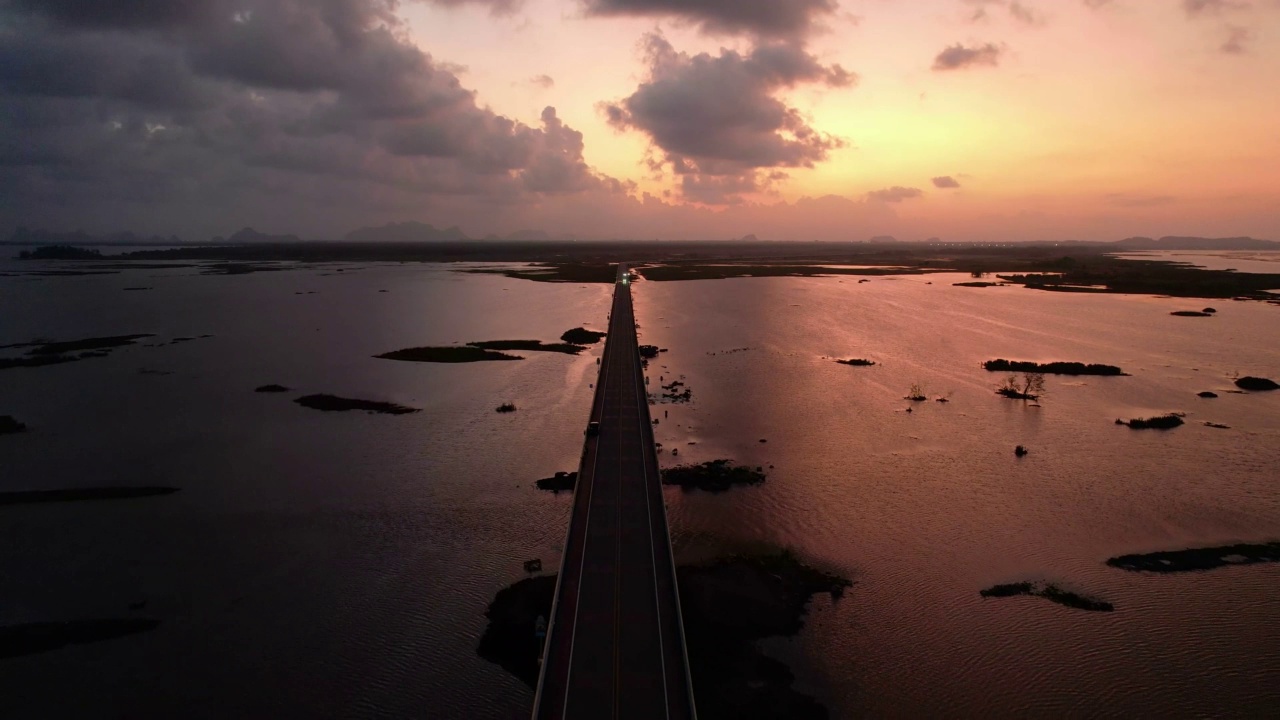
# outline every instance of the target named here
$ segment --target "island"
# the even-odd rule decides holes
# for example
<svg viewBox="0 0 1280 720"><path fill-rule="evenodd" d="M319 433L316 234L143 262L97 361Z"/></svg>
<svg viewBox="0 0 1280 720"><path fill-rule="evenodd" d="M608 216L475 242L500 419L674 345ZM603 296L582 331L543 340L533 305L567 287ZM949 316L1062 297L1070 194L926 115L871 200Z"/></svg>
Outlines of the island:
<svg viewBox="0 0 1280 720"><path fill-rule="evenodd" d="M661 479L663 484L676 485L686 490L699 489L714 493L723 492L740 485L748 486L762 484L766 479L766 475L758 468L754 470L745 466L735 466L729 459L718 459L695 465L684 465L661 469Z"/></svg>
<svg viewBox="0 0 1280 720"><path fill-rule="evenodd" d="M1125 425L1132 429L1161 429L1163 430L1175 428L1184 424L1183 414L1177 413L1170 413L1168 414L1144 418L1134 418L1127 421L1127 422L1117 418L1116 424Z"/></svg>
<svg viewBox="0 0 1280 720"><path fill-rule="evenodd" d="M1243 390L1256 391L1270 391L1280 389L1280 385L1268 378L1245 376L1235 380L1235 385Z"/></svg>
<svg viewBox="0 0 1280 720"><path fill-rule="evenodd" d="M1107 560L1106 564L1111 567L1137 572L1172 573L1181 572L1204 571L1228 566L1280 562L1280 541L1254 544L1240 544L1116 556Z"/></svg>
<svg viewBox="0 0 1280 720"><path fill-rule="evenodd" d="M578 327L569 330L562 334L561 340L565 342L577 345L589 345L597 343L607 335L607 333L588 330L582 327Z"/></svg>
<svg viewBox="0 0 1280 720"><path fill-rule="evenodd" d="M449 346L445 347L420 347L403 349L374 356L375 358L411 362L453 363L489 361L502 361L523 360L523 357L470 346Z"/></svg>
<svg viewBox="0 0 1280 720"><path fill-rule="evenodd" d="M1119 367L1102 364L1087 364L1079 362L1062 362L1038 363L1026 361L1013 361L1002 359L993 359L983 363L984 370L995 372L1021 372L1051 374L1074 375L1123 376L1127 375Z"/></svg>
<svg viewBox="0 0 1280 720"><path fill-rule="evenodd" d="M387 402L345 398L327 394L315 394L296 398L294 402L305 407L322 411L364 411L370 413L400 415L421 412L418 409Z"/></svg>
<svg viewBox="0 0 1280 720"><path fill-rule="evenodd" d="M1024 595L1044 598L1061 605L1071 608L1097 612L1112 612L1115 606L1108 602L1087 597L1065 590L1053 583L1023 582L999 584L980 591L981 597L993 597L997 598Z"/></svg>

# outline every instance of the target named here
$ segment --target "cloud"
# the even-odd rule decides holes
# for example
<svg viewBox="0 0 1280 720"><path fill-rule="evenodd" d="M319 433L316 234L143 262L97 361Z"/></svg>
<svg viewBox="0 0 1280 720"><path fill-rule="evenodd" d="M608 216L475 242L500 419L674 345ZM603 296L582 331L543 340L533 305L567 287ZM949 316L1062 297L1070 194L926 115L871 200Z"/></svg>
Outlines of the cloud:
<svg viewBox="0 0 1280 720"><path fill-rule="evenodd" d="M680 19L696 25L705 34L746 34L762 38L778 39L806 37L816 30L819 18L832 15L838 8L837 0L581 0L590 16L668 17Z"/></svg>
<svg viewBox="0 0 1280 720"><path fill-rule="evenodd" d="M492 15L509 15L520 9L523 5L524 0L414 0L418 2L439 5L447 7L460 7L466 5L475 5L488 6Z"/></svg>
<svg viewBox="0 0 1280 720"><path fill-rule="evenodd" d="M1219 14L1232 11L1248 9L1250 4L1241 0L1182 0L1182 7L1188 16L1193 17L1209 14Z"/></svg>
<svg viewBox="0 0 1280 720"><path fill-rule="evenodd" d="M1113 3L1113 0L1082 0L1083 4L1090 9L1098 9L1109 6Z"/></svg>
<svg viewBox="0 0 1280 720"><path fill-rule="evenodd" d="M551 89L555 84L554 79L548 75L544 74L540 74L530 78L529 83L543 89Z"/></svg>
<svg viewBox="0 0 1280 720"><path fill-rule="evenodd" d="M919 198L923 196L923 190L916 188L895 186L887 188L873 191L867 193L867 199L877 201L889 203L898 203L906 200Z"/></svg>
<svg viewBox="0 0 1280 720"><path fill-rule="evenodd" d="M1226 37L1219 49L1223 52L1229 54L1244 54L1247 50L1246 43L1252 39L1253 35L1252 31L1244 27L1229 24L1226 28Z"/></svg>
<svg viewBox="0 0 1280 720"><path fill-rule="evenodd" d="M549 195L616 189L617 182L597 175L584 163L582 135L559 120L553 107L545 109L536 127L502 116L477 103L475 93L462 85L453 66L438 61L407 40L393 0L188 0L102 3L67 0L9 0L5 32L0 33L0 175L0 217L46 225L69 222L128 224L131 218L190 225L206 217L259 217L262 222L323 215L358 222L390 210L422 207L468 197L487 205L537 203Z"/></svg>
<svg viewBox="0 0 1280 720"><path fill-rule="evenodd" d="M1048 20L1041 11L1018 0L962 0L963 4L971 8L967 20L974 23L986 21L991 17L987 7L1001 7L1006 9L1013 20L1021 24L1032 26L1044 25Z"/></svg>
<svg viewBox="0 0 1280 720"><path fill-rule="evenodd" d="M957 43L944 49L936 56L932 67L933 71L948 71L980 66L997 66L1003 53L1003 48L992 43L970 47Z"/></svg>
<svg viewBox="0 0 1280 720"><path fill-rule="evenodd" d="M648 78L627 98L601 106L609 123L619 130L634 130L647 134L658 154L652 164L656 170L665 167L680 176L698 176L680 181L689 198L703 201L734 202L744 193L766 189L778 176L762 172L771 168L812 167L844 144L840 139L812 128L802 114L776 97L777 92L805 84L839 88L855 85L856 76L837 65L824 66L797 45L787 43L761 44L746 54L723 48L718 55L703 53L693 55L676 51L661 34L646 35L643 45L649 70Z"/></svg>
<svg viewBox="0 0 1280 720"><path fill-rule="evenodd" d="M952 189L961 187L960 183L951 176L941 176L932 178L932 182L935 187L941 189Z"/></svg>

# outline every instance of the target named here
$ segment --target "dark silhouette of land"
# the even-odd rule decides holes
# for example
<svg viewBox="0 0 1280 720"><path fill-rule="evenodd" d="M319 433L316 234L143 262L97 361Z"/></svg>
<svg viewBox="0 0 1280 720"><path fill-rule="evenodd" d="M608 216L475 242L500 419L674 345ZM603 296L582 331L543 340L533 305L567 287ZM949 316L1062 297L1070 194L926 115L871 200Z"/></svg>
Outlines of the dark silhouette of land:
<svg viewBox="0 0 1280 720"><path fill-rule="evenodd" d="M1115 609L1111 603L1091 598L1063 589L1051 583L1016 582L1018 583L1000 584L980 591L980 596L997 598L1024 595L1044 598L1061 605L1077 609L1098 612L1110 612Z"/></svg>
<svg viewBox="0 0 1280 720"><path fill-rule="evenodd" d="M345 398L327 394L314 394L298 398L293 402L308 408L324 411L364 411L370 413L400 415L420 412L419 409L409 407L389 402Z"/></svg>
<svg viewBox="0 0 1280 720"><path fill-rule="evenodd" d="M1168 573L1210 570L1226 566L1276 562L1280 562L1280 541L1256 544L1240 544L1126 555L1113 557L1105 561L1108 566L1133 571Z"/></svg>
<svg viewBox="0 0 1280 720"><path fill-rule="evenodd" d="M522 360L522 357L466 345L461 346L427 347L410 348L389 352L374 356L375 358L414 362L455 363L490 361Z"/></svg>
<svg viewBox="0 0 1280 720"><path fill-rule="evenodd" d="M1052 374L1080 375L1122 376L1127 375L1119 367L1102 364L1088 364L1077 362L1061 362L1039 363L1024 361L1012 361L1000 359L986 361L983 365L984 369L993 372L1022 372Z"/></svg>
<svg viewBox="0 0 1280 720"><path fill-rule="evenodd" d="M761 484L767 479L763 472L744 466L735 465L729 459L719 459L696 465L684 465L663 469L661 475L663 484L677 485L686 490L698 489L710 492L724 492L735 486L747 486Z"/></svg>
<svg viewBox="0 0 1280 720"><path fill-rule="evenodd" d="M1243 390L1256 391L1270 391L1280 389L1280 384L1268 378L1245 376L1235 380L1235 385Z"/></svg>

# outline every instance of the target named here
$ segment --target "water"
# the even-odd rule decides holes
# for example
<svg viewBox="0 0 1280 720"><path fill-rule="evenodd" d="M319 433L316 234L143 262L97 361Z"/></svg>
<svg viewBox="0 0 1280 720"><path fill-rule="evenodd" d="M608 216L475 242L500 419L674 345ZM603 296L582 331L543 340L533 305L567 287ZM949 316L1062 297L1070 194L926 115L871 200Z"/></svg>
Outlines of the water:
<svg viewBox="0 0 1280 720"><path fill-rule="evenodd" d="M950 287L968 277L935 275L886 278L773 278L636 284L641 340L670 348L648 372L686 378L694 403L658 406L664 465L725 457L773 468L765 485L718 495L666 491L679 556L691 560L742 547L785 545L857 582L838 604L820 598L799 637L766 643L837 716L1258 716L1280 704L1280 568L1263 565L1157 578L1106 568L1112 554L1280 538L1280 394L1229 394L1232 373L1280 377L1280 313L1262 304L1218 301L1214 319L1168 316L1200 301ZM178 495L129 501L0 507L0 623L142 615L162 620L156 631L0 661L0 717L131 716L521 717L532 701L529 689L474 654L488 601L534 557L557 566L570 497L535 491L531 481L576 465L600 345L580 356L528 353L524 363L399 364L370 356L403 347L491 339L554 339L574 325L603 328L612 286L536 283L452 272L458 266L342 264L236 276L204 276L185 268L78 277L0 277L0 343L151 332L159 337L214 335L178 345L121 347L109 357L56 366L0 371L0 411L28 423L32 432L0 439L0 490L120 484L179 485ZM1039 409L998 397L980 362L993 357L1111 363L1133 374L1124 378L1050 378ZM1111 615L1070 610L1038 598L981 599L977 591L994 583L1040 578L1116 603ZM315 412L290 401L312 391L391 401L424 409L407 416ZM1114 418L1187 411L1187 426L1165 433L1117 427ZM911 404L901 398L914 382L951 401ZM835 357L869 357L875 368L837 366ZM296 389L282 396L251 392L267 382ZM508 399L521 408L508 416L492 410Z"/></svg>
<svg viewBox="0 0 1280 720"><path fill-rule="evenodd" d="M1235 270L1245 273L1276 274L1280 272L1280 252L1270 251L1162 251L1118 253L1116 257L1149 260L1170 261L1212 270Z"/></svg>
<svg viewBox="0 0 1280 720"><path fill-rule="evenodd" d="M1143 576L1107 568L1104 559L1123 553L1280 538L1280 396L1228 394L1232 373L1280 376L1280 312L1258 303L1219 303L1218 318L1171 318L1185 300L951 287L966 277L937 275L878 279L762 279L639 284L637 310L644 341L671 349L649 373L682 376L693 389L693 405L669 405L656 439L680 455L663 454L663 465L723 457L774 468L766 485L722 495L668 494L675 537L680 548L777 543L857 582L840 603L820 602L803 634L777 646L839 717L1046 716L1257 716L1280 704L1280 567L1256 566L1189 575ZM1000 376L980 369L981 361L998 357L1041 361L1072 360L1118 364L1133 377L1050 377L1039 408L993 394ZM1111 615L1070 610L1038 598L981 599L977 591L996 583L1040 579L1110 600L1118 609ZM1187 425L1171 432L1137 431L1114 425L1114 418L1187 411ZM924 384L931 401L913 404L902 398L913 383ZM847 357L870 357L878 366L857 369L832 362ZM1222 393L1217 401L1196 398L1201 389ZM1233 426L1230 431L1204 427L1205 419ZM1014 445L1028 445L1030 456L1015 458Z"/></svg>

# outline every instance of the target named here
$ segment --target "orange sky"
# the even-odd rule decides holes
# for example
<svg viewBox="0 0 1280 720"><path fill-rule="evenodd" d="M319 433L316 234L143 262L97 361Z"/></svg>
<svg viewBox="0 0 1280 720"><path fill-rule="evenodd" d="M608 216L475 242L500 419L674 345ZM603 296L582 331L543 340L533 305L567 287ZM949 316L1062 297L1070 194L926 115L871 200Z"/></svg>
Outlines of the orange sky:
<svg viewBox="0 0 1280 720"><path fill-rule="evenodd" d="M888 219L866 227L914 240L936 235L956 239L1108 239L1133 234L1251 235L1280 238L1280 71L1280 3L1270 0L1239 4L1215 3L1195 14L1183 0L1113 0L1093 9L1081 0L1023 0L1021 21L1007 2L844 0L838 13L822 18L825 29L806 38L805 48L824 64L839 64L860 78L851 88L803 84L775 93L821 131L845 141L812 168L787 168L788 178L765 193L746 193L740 201L767 205L832 194L862 203L869 192L897 186L922 190L921 196L890 204ZM585 17L577 0L528 0L512 14L492 14L481 6L404 5L414 41L438 60L465 66L460 80L495 111L533 125L546 104L585 138L584 158L594 169L676 204L685 203L670 167L656 174L643 163L653 141L642 131L611 128L599 104L630 96L649 73L638 46L644 35L657 29L678 52L718 54L723 47L750 52L752 37L704 33L677 18ZM930 68L941 50L958 43L971 48L991 43L999 48L998 63L944 71ZM930 179L951 175L962 187L939 190ZM531 81L542 74L554 80L549 87ZM1235 31L1238 46L1223 48Z"/></svg>

